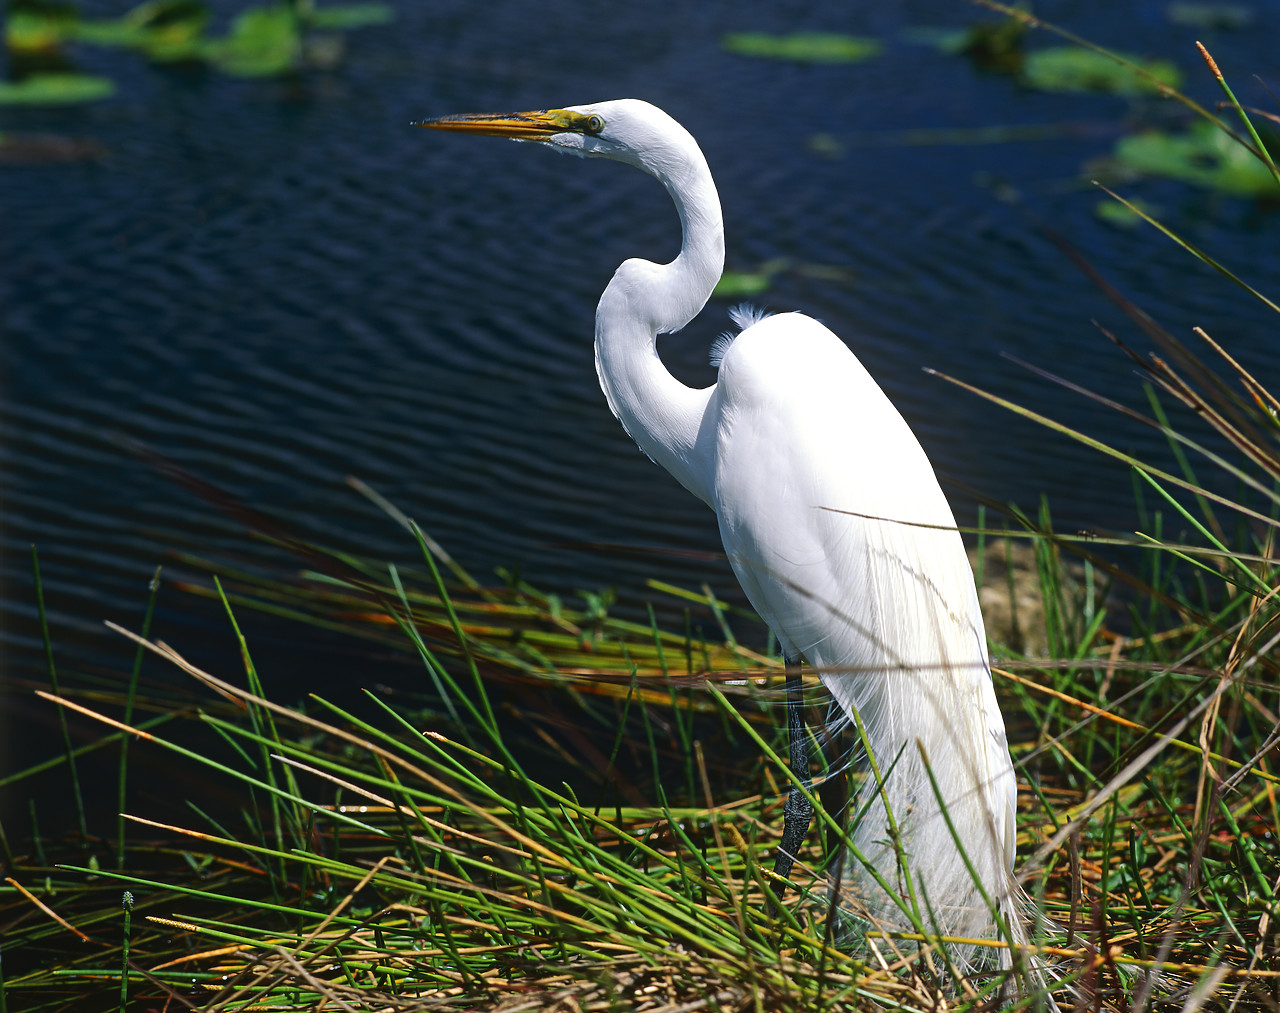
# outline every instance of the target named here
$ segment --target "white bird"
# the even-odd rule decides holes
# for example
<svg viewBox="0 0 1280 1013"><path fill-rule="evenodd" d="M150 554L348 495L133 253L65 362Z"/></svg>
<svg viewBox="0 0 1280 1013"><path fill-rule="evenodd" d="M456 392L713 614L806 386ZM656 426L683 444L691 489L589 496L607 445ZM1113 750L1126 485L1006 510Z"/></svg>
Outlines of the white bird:
<svg viewBox="0 0 1280 1013"><path fill-rule="evenodd" d="M715 512L729 561L751 603L775 634L791 667L803 656L850 719L856 712L883 784L867 777L855 811L866 809L849 836L857 859L846 862L848 904L876 927L910 930L915 922L943 935L1026 942L1013 868L1017 790L1001 714L995 700L975 583L953 516L924 452L906 422L848 347L824 325L800 313L736 316L742 331L718 347L718 381L706 389L691 389L670 374L657 353L657 335L679 331L701 311L722 273L724 254L722 210L708 165L694 138L668 114L648 103L630 99L533 112L451 116L420 123L431 128L541 142L555 150L628 162L660 180L676 205L684 235L680 254L668 265L630 258L618 268L597 305L595 340L597 374L610 408L640 448ZM960 944L948 949L960 971L1010 962ZM794 851L809 820L793 791L784 843Z"/></svg>

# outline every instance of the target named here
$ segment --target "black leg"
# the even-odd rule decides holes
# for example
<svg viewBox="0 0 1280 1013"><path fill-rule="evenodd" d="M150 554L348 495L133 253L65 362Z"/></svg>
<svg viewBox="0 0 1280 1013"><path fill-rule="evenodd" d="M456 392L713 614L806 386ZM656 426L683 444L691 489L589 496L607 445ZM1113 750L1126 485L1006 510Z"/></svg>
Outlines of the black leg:
<svg viewBox="0 0 1280 1013"><path fill-rule="evenodd" d="M799 659L786 658L786 672L788 723L790 742L790 767L802 780L807 790L811 788L809 739L804 718L803 686ZM784 825L782 839L775 857L774 873L786 879L790 874L796 856L805 839L812 816L812 805L793 783L784 807Z"/></svg>
<svg viewBox="0 0 1280 1013"><path fill-rule="evenodd" d="M825 743L831 751L827 755L841 758L834 770L828 767L827 775L818 787L818 794L823 810L834 818L836 823L843 826L847 818L848 790L846 754L844 744L846 736L842 733L832 741ZM828 824L826 831L825 846L828 859L832 856L841 855L843 850L840 830Z"/></svg>

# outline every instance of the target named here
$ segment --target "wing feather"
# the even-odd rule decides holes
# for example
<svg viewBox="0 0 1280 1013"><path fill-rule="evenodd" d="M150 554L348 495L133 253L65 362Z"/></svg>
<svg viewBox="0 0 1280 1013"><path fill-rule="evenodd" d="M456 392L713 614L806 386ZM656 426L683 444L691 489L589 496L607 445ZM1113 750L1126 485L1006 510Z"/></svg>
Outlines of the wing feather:
<svg viewBox="0 0 1280 1013"><path fill-rule="evenodd" d="M882 770L892 769L884 794L902 831L917 889L936 897L970 898L939 914L941 930L963 934L990 923L946 826L925 768L927 759L948 812L984 885L1010 882L1016 788L1001 717L995 700L973 575L951 512L923 450L901 416L852 353L824 326L799 314L767 317L740 334L724 353L715 403L720 413L713 497L726 550L748 597L790 654L806 657L847 714L856 711L867 731L868 744ZM853 839L861 852L882 870L893 868L883 806L873 805ZM893 900L862 883L867 914L894 922Z"/></svg>

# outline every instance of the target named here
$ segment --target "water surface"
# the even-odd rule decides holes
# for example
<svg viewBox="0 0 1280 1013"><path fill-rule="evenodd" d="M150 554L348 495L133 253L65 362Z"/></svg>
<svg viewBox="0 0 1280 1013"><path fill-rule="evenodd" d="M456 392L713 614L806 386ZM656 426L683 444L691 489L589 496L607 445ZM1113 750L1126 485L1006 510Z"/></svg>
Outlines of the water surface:
<svg viewBox="0 0 1280 1013"><path fill-rule="evenodd" d="M81 62L120 81L118 97L83 109L0 111L0 127L93 136L110 152L102 163L4 169L0 198L5 660L8 677L26 680L40 667L27 553L38 544L60 661L74 674L121 668L131 653L99 625L106 617L136 625L154 567L185 551L288 570L294 567L131 449L139 443L284 523L297 535L380 558L412 558L407 537L344 481L355 474L395 503L481 577L504 565L550 591L613 586L637 608L649 576L737 595L710 513L634 448L599 394L590 349L595 301L618 263L631 255L666 261L678 249L678 223L660 186L631 169L492 140L450 137L409 128L411 120L457 111L537 108L634 95L664 106L700 139L721 189L731 270L787 262L761 304L814 314L847 340L911 423L940 471L981 494L1030 506L1047 494L1061 528L1132 529L1136 522L1125 470L922 372L926 366L964 378L1141 452L1159 452L1158 437L1031 375L1002 355L1021 357L1128 402L1141 398L1131 369L1091 321L1133 337L1131 327L1040 228L1051 224L1127 294L1181 336L1203 324L1265 378L1273 362L1275 319L1151 230L1119 230L1098 220L1088 165L1150 107L1117 97L1044 95L902 38L910 27L962 24L982 14L967 4L924 0L884 5L493 3L399 3L396 23L354 33L342 67L295 82L251 81L147 66L124 52L85 51ZM1161 207L1168 219L1265 289L1280 265L1276 209L1161 182L1126 187ZM1161 2L1038 4L1037 13L1109 43L1174 58L1191 76L1190 93L1211 104L1218 93L1194 57L1192 30L1168 25ZM727 31L846 30L885 38L885 55L857 66L804 66L748 60L719 49ZM225 624L209 607L169 589L161 594L160 633L193 655L235 664ZM700 319L661 346L671 370L689 383L712 383L707 347L728 324L726 303L714 299ZM1202 36L1253 102L1267 102L1248 74L1276 80L1275 47L1258 32ZM305 636L279 632L283 675L316 689L367 680L364 662L319 663ZM906 130L1047 126L1037 139L982 144L915 143ZM48 728L49 714L22 690L6 699L36 727ZM962 524L973 520L972 496L949 485Z"/></svg>

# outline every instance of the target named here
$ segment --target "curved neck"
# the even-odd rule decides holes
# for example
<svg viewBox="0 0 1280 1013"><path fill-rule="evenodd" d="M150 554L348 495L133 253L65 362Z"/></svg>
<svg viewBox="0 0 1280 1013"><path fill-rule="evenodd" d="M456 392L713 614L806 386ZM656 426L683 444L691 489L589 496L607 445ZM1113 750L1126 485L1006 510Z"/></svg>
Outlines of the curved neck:
<svg viewBox="0 0 1280 1013"><path fill-rule="evenodd" d="M662 182L675 202L682 226L682 249L674 261L664 266L637 259L622 263L601 297L596 314L596 364L600 383L611 409L640 448L696 496L710 504L714 454L695 454L702 420L715 386L699 390L686 386L670 374L657 355L657 334L680 330L703 308L721 274L724 260L723 224L718 196L706 160L689 135L686 144L639 164Z"/></svg>

